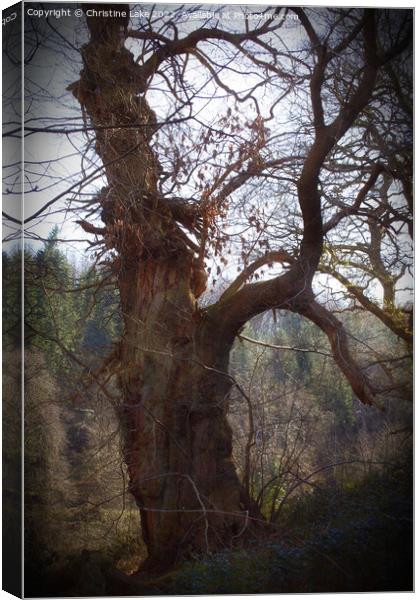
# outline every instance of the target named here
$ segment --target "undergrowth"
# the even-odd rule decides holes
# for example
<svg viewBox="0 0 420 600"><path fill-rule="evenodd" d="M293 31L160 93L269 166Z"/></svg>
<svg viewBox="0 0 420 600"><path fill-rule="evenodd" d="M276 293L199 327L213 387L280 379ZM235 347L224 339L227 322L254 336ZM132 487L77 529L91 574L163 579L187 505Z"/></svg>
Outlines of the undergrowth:
<svg viewBox="0 0 420 600"><path fill-rule="evenodd" d="M44 582L42 593L33 595L155 595L336 592L410 591L413 585L412 556L412 473L406 462L381 473L372 473L361 482L341 488L331 485L318 487L309 493L290 499L278 523L278 533L268 539L259 539L235 550L227 549L197 561L183 564L173 572L150 583L139 583L134 576L126 589L127 577L118 589L118 582L111 585L109 575L116 571L110 554L84 552L82 556L71 557L64 568L55 573L50 571L51 580Z"/></svg>
<svg viewBox="0 0 420 600"><path fill-rule="evenodd" d="M410 470L397 465L385 474L372 474L352 489L340 489L331 486L320 488L291 502L279 525L281 532L278 538L270 541L257 541L239 550L222 552L198 562L185 565L162 586L158 586L154 593L169 594L210 594L320 592L404 591L412 590L412 495Z"/></svg>

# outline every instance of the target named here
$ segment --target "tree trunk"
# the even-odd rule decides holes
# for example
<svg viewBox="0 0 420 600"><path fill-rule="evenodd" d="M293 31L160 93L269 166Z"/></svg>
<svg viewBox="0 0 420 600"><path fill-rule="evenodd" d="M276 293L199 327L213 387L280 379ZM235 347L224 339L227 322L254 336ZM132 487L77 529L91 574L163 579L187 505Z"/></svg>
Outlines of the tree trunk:
<svg viewBox="0 0 420 600"><path fill-rule="evenodd" d="M121 301L125 320L125 333L121 345L121 363L120 382L124 402L121 411L125 440L125 457L130 479L130 488L140 509L143 535L149 552L148 566L164 568L178 559L229 545L245 524L247 516L242 490L232 460L232 433L226 417L231 382L227 375L230 344L220 338L197 307L188 285L190 270L182 259L175 259L162 262L147 261L124 271L120 278Z"/></svg>
<svg viewBox="0 0 420 600"><path fill-rule="evenodd" d="M144 96L146 83L144 72L122 42L127 20L88 17L90 40L82 49L84 64L80 79L69 87L81 104L96 134L96 150L103 162L108 184L98 196L104 228L100 229L84 222L85 231L102 233L117 276L124 324L124 334L119 346L120 367L118 374L122 400L120 411L130 489L140 509L143 535L149 554L147 564L150 569L164 569L180 559L228 545L247 525L248 517L241 486L232 461L232 434L226 416L231 380L227 374L230 349L234 338L225 339L208 315L197 307L197 276L204 274L184 233L175 220L170 204L159 195L157 184L160 167L149 143L156 126L156 118Z"/></svg>

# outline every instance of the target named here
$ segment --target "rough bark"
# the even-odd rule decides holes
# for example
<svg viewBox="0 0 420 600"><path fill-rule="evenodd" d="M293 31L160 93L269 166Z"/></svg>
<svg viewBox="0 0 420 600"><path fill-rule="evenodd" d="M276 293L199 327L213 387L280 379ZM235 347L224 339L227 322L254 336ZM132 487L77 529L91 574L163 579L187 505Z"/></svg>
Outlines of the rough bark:
<svg viewBox="0 0 420 600"><path fill-rule="evenodd" d="M120 276L121 303L125 317L125 333L121 345L121 368L119 377L123 400L121 411L125 442L125 457L130 480L130 486L141 512L143 534L149 553L148 565L164 567L175 559L229 545L244 523L246 512L242 490L231 459L232 437L226 414L231 380L226 376L230 348L197 308L189 288L189 265L182 259L166 261L147 261Z"/></svg>

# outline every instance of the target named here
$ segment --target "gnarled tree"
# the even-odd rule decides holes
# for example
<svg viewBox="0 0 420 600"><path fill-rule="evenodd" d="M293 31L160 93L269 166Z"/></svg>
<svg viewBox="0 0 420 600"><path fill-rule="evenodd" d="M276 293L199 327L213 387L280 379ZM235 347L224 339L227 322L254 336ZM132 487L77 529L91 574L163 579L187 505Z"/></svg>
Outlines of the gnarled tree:
<svg viewBox="0 0 420 600"><path fill-rule="evenodd" d="M386 234L398 245L410 218L402 198L410 194L410 160L397 149L393 150L389 133L395 125L393 104L406 100L393 63L409 58L412 28L410 11L343 9L267 9L232 22L209 15L200 28L191 16L199 7L173 8L171 15L144 12L130 29L129 5L83 5L90 39L81 48L83 64L79 79L68 86L82 108L85 133L94 135L95 152L102 162L106 183L79 223L86 233L94 235L100 252L115 275L124 323L124 334L106 368L117 375L122 399L117 411L122 423L129 488L138 503L150 569L169 565L177 560L233 543L257 514L238 478L232 458L232 437L227 415L230 390L235 383L229 373L229 355L236 337L248 320L267 310L290 309L312 321L327 334L334 358L361 402L376 405L376 389L351 353L345 330L338 318L314 291L316 278L324 272L336 277L364 308L371 310L405 340L409 341L408 322L403 313L395 315L395 286L401 266L398 255L389 260L381 243ZM339 260L348 269L345 244L364 251L372 277L385 287L385 302L371 298L338 265ZM198 299L223 269L230 283L213 302L203 303ZM389 234L390 223L401 228ZM393 88L383 82L393 78ZM240 273L231 278L235 265Z"/></svg>

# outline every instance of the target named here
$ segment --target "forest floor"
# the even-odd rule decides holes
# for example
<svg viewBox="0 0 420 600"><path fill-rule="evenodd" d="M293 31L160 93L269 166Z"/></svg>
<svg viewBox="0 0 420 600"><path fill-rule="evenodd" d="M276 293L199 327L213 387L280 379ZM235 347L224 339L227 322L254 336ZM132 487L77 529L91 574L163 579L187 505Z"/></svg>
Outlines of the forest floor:
<svg viewBox="0 0 420 600"><path fill-rule="evenodd" d="M147 583L117 571L110 561L97 552L93 553L84 552L82 557L73 557L63 569L49 573L42 585L39 577L35 588L26 592L30 595L41 596L174 595L281 593L312 592L351 592L408 591L413 589L412 478L407 469L397 466L386 473L373 473L363 481L343 489L331 485L317 488L311 493L291 501L279 522L279 534L268 539L251 541L241 548L225 550L197 561L181 565L168 575Z"/></svg>

